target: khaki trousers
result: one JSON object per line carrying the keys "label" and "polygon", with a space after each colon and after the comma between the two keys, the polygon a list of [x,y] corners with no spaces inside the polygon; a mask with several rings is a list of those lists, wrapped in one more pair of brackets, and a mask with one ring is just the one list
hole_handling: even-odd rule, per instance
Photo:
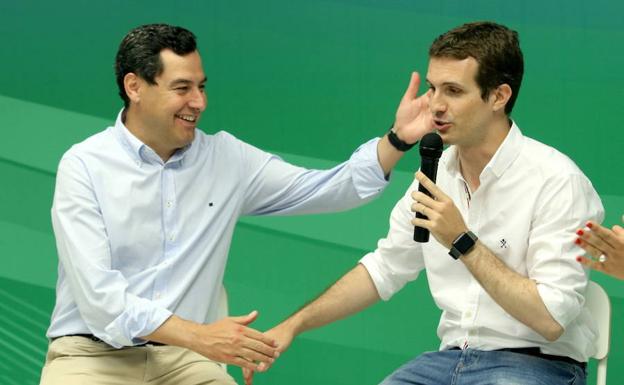
{"label": "khaki trousers", "polygon": [[102,342],[97,342],[85,337],[74,336],[55,339],[49,345],[40,385],[131,385],[135,384],[166,385],[172,384],[177,385],[237,385],[232,377],[225,371],[221,365],[185,348],[173,346],[158,346],[148,345],[140,347],[131,347],[116,349]]}

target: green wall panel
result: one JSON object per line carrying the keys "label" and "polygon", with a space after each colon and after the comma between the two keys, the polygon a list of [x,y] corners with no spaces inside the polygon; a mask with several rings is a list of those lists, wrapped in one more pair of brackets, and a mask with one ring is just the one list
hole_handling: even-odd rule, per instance
{"label": "green wall panel", "polygon": [[[441,32],[469,20],[493,19],[519,30],[526,61],[526,75],[514,115],[524,133],[553,146],[570,156],[592,180],[607,210],[606,224],[619,223],[624,209],[624,179],[621,172],[624,135],[619,123],[624,97],[624,57],[619,46],[624,36],[624,5],[612,1],[512,2],[487,0],[422,2],[408,0],[214,1],[127,1],[89,2],[73,0],[58,2],[8,0],[0,2],[0,36],[4,37],[0,77],[0,111],[2,115],[0,161],[0,327],[0,384],[36,384],[46,348],[45,331],[53,305],[57,258],[49,217],[57,163],[62,153],[72,145],[112,123],[120,107],[112,70],[114,55],[120,39],[131,27],[148,22],[167,22],[186,26],[197,34],[207,76],[208,107],[200,126],[209,133],[224,129],[260,147],[276,152],[289,161],[310,167],[326,167],[347,157],[358,144],[387,130],[412,70],[426,72],[428,44]],[[287,218],[244,218],[237,228],[226,276],[233,315],[259,309],[258,329],[268,328],[297,309],[353,266],[386,232],[390,209],[407,187],[420,160],[414,150],[401,163],[384,195],[368,206],[344,213]],[[303,335],[268,373],[257,376],[257,384],[352,384],[375,383],[415,354],[438,347],[435,332],[439,314],[429,295],[426,280],[422,278],[408,285],[388,303],[379,304],[354,317]],[[597,273],[591,277],[608,290],[614,307],[613,325],[624,325],[624,283]],[[624,331],[614,327],[608,383],[624,383]],[[240,380],[240,370],[230,367],[230,371]],[[595,369],[591,363],[590,385]]]}

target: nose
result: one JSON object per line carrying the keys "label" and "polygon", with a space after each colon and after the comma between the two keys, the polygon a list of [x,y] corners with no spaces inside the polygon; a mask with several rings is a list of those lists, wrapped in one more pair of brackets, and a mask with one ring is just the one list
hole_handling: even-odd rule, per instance
{"label": "nose", "polygon": [[434,116],[442,114],[446,111],[447,106],[440,92],[436,90],[434,91],[430,91],[429,102],[429,107],[431,112]]}
{"label": "nose", "polygon": [[189,107],[200,112],[204,111],[207,105],[207,97],[203,88],[195,88],[190,96],[190,99],[188,103]]}

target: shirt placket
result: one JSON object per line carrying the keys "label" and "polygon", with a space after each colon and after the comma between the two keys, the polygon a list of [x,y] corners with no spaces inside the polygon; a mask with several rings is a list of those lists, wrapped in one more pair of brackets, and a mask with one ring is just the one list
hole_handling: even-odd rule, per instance
{"label": "shirt placket", "polygon": [[169,277],[172,266],[172,261],[178,245],[178,236],[177,215],[178,209],[175,185],[174,171],[174,164],[168,163],[164,165],[162,172],[162,184],[161,207],[164,242],[164,248],[162,258],[159,262],[157,276],[155,283],[153,296],[154,300],[159,300],[166,295],[168,282],[166,277]]}
{"label": "shirt placket", "polygon": [[[470,275],[470,282],[466,291],[466,301],[461,316],[460,326],[464,333],[464,340],[462,346],[462,350],[478,343],[478,330],[476,322],[478,312],[479,298],[481,290],[481,286],[475,278]],[[464,211],[464,219],[468,228],[473,232],[478,231],[479,225],[479,218],[481,210],[481,203],[476,194],[471,193],[467,183],[461,178],[461,186],[460,191],[462,192]]]}

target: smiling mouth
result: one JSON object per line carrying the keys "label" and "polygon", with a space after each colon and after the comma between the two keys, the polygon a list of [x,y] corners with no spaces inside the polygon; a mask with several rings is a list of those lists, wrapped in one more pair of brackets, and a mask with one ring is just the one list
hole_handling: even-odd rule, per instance
{"label": "smiling mouth", "polygon": [[192,123],[196,122],[198,117],[194,115],[189,115],[175,114],[175,117],[185,121],[188,122]]}

